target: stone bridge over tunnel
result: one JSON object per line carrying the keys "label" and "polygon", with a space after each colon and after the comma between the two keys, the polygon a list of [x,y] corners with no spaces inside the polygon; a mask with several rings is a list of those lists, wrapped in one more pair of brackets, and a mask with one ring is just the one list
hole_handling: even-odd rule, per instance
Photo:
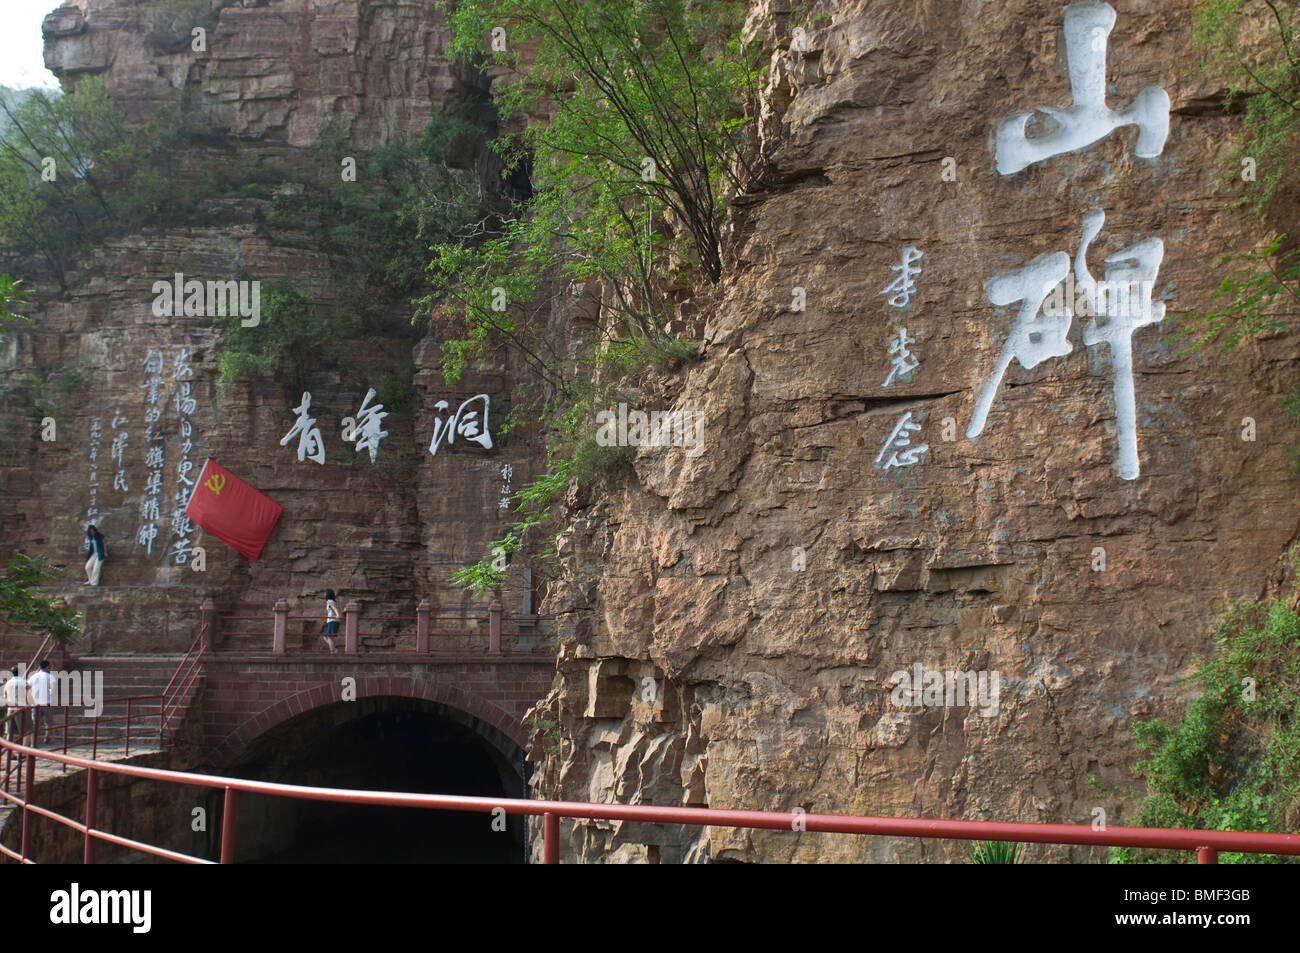
{"label": "stone bridge over tunnel", "polygon": [[[527,797],[524,714],[548,690],[555,667],[549,650],[491,658],[326,656],[309,659],[206,657],[202,685],[186,715],[185,735],[200,740],[200,771],[268,781],[335,787],[508,797]],[[488,816],[319,803],[250,796],[240,800],[241,860],[300,862],[454,860],[523,861],[524,827],[512,819],[505,830],[493,829]],[[208,815],[220,810],[214,793]]]}

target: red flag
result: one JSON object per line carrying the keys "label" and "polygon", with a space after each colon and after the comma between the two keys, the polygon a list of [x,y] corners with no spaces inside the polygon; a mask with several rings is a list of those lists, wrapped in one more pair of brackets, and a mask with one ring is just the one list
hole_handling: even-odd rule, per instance
{"label": "red flag", "polygon": [[282,512],[280,505],[224,469],[209,458],[202,469],[185,510],[187,516],[196,524],[223,541],[252,561],[257,561],[263,548]]}

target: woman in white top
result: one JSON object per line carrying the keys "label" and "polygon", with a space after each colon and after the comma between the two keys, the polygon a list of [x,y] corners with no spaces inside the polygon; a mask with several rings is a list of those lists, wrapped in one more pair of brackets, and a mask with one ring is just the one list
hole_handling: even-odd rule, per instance
{"label": "woman in white top", "polygon": [[329,648],[330,654],[335,654],[334,636],[338,634],[339,620],[339,614],[336,602],[336,597],[333,589],[326,589],[326,613],[327,619],[322,633],[322,637]]}

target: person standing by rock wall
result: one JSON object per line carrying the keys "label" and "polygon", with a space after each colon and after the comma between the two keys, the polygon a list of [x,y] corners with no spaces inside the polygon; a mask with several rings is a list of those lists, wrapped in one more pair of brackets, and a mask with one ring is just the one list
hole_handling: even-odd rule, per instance
{"label": "person standing by rock wall", "polygon": [[335,592],[331,589],[326,589],[326,612],[327,620],[322,631],[322,637],[329,648],[330,654],[335,654],[334,636],[338,634],[339,622],[339,613],[337,608]]}
{"label": "person standing by rock wall", "polygon": [[87,547],[86,554],[88,558],[85,568],[87,576],[86,584],[96,586],[100,585],[100,577],[105,556],[105,549],[102,535],[92,523],[87,530]]}

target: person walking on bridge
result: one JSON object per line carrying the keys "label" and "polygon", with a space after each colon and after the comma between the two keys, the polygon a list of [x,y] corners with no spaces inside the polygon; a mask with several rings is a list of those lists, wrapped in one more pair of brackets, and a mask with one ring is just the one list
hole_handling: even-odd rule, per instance
{"label": "person walking on bridge", "polygon": [[[54,687],[55,679],[50,670],[50,663],[47,658],[40,662],[40,670],[27,679],[30,692],[31,705],[38,707],[48,707],[53,705]],[[34,712],[41,726],[41,738],[39,743],[44,743],[48,740],[50,733],[50,724],[53,719],[52,712]]]}
{"label": "person walking on bridge", "polygon": [[[0,693],[0,698],[6,708],[6,716],[4,734],[6,738],[11,738],[11,727],[14,723],[13,718],[30,705],[30,696],[27,680],[19,674],[20,670],[18,666],[13,666],[11,670],[11,677],[5,683]],[[17,733],[21,736],[23,726],[17,725]]]}
{"label": "person walking on bridge", "polygon": [[339,622],[339,612],[337,606],[335,592],[331,589],[326,589],[326,621],[322,633],[322,637],[329,648],[330,654],[335,654],[334,636],[338,634]]}
{"label": "person walking on bridge", "polygon": [[100,575],[105,556],[105,549],[102,535],[92,523],[87,530],[87,547],[86,554],[88,558],[85,567],[87,578],[86,584],[96,586],[100,585]]}

